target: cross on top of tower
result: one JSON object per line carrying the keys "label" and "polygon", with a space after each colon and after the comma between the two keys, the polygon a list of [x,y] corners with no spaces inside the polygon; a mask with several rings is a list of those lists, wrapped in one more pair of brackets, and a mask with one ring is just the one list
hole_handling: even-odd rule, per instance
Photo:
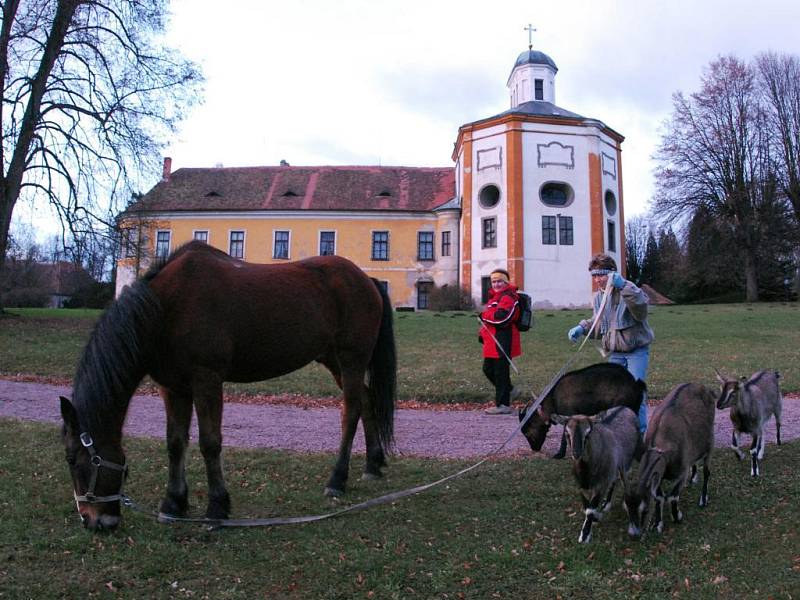
{"label": "cross on top of tower", "polygon": [[528,31],[529,39],[529,50],[532,50],[532,33],[538,30],[532,26],[533,25],[529,23],[527,27],[524,28],[524,30]]}

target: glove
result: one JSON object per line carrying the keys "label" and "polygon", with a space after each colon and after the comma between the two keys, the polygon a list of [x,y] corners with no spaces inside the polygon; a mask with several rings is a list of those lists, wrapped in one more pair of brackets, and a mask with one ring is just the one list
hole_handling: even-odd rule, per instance
{"label": "glove", "polygon": [[568,335],[569,340],[573,342],[577,342],[579,338],[585,334],[585,329],[580,325],[578,325],[569,330]]}
{"label": "glove", "polygon": [[624,287],[625,283],[625,279],[617,272],[613,272],[611,276],[611,282],[613,287],[620,289]]}

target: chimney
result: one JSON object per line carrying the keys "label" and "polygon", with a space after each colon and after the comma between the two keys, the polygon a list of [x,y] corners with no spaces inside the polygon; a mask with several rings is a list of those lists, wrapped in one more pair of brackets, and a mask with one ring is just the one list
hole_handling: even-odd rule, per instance
{"label": "chimney", "polygon": [[162,181],[167,181],[170,179],[171,171],[171,165],[172,159],[169,157],[164,157],[163,164]]}

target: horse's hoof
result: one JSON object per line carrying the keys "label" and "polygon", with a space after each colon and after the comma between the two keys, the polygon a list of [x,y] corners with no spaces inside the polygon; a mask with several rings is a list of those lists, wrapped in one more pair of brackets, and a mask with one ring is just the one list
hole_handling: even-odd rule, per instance
{"label": "horse's hoof", "polygon": [[361,480],[366,481],[373,481],[378,480],[382,478],[382,474],[378,473],[364,472],[361,477]]}
{"label": "horse's hoof", "polygon": [[344,494],[344,490],[339,489],[330,487],[325,487],[324,496],[334,498],[339,498]]}
{"label": "horse's hoof", "polygon": [[172,498],[166,497],[162,501],[159,507],[159,513],[171,517],[181,518],[187,516],[189,507],[188,506],[188,502],[184,501],[179,501]]}

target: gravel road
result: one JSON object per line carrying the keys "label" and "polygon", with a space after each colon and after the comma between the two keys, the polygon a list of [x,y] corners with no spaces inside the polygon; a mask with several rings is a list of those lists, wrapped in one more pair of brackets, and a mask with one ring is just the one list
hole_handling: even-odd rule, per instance
{"label": "gravel road", "polygon": [[[514,416],[486,416],[479,410],[440,410],[398,409],[395,422],[396,454],[457,459],[481,457],[495,450],[515,432],[519,420]],[[295,406],[268,404],[244,404],[228,402],[224,406],[223,437],[225,446],[237,447],[286,449],[301,452],[321,453],[336,452],[339,440],[339,410],[335,408],[307,408]],[[56,385],[0,380],[0,417],[57,423],[61,422],[58,396],[70,396],[71,388]],[[165,421],[163,403],[158,396],[136,395],[131,401],[124,433],[129,436],[165,438]],[[800,396],[785,396],[782,423],[782,440],[788,440],[800,437]],[[717,447],[728,446],[732,430],[727,410],[717,412],[715,428]],[[530,456],[531,452],[523,435],[515,435],[498,454],[502,456]],[[543,449],[548,454],[554,452],[558,445],[558,433],[555,427],[550,433]],[[766,428],[767,443],[775,443],[775,421],[771,419]],[[359,427],[353,451],[364,452],[363,436]],[[192,440],[197,441],[196,423],[192,422]]]}

